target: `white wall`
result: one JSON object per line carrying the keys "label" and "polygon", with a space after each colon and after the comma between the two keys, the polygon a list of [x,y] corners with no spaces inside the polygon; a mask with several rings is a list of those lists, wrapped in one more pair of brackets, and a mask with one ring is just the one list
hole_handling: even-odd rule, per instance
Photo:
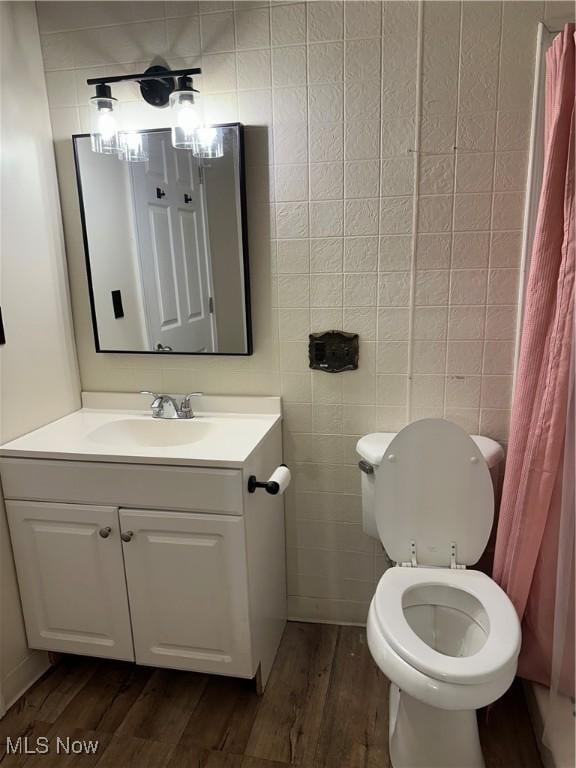
{"label": "white wall", "polygon": [[[0,259],[0,298],[8,343],[0,348],[0,444],[47,423],[79,407],[79,385],[70,315],[60,211],[51,131],[34,3],[2,3],[0,7],[1,55],[0,86],[1,110],[0,135],[1,208]],[[0,490],[0,685],[6,704],[10,704],[47,666],[47,655],[29,651],[26,644],[2,498]]]}
{"label": "white wall", "polygon": [[[421,416],[446,416],[470,430],[507,440],[522,218],[537,22],[556,23],[574,11],[572,3],[538,2],[349,2],[271,3],[255,2],[38,3],[44,60],[57,153],[82,381],[84,389],[187,391],[282,394],[285,407],[285,457],[295,473],[287,504],[290,611],[293,616],[361,621],[385,561],[377,544],[362,534],[355,442],[366,431],[394,430]],[[241,121],[246,125],[249,236],[255,348],[252,358],[213,359],[95,355],[92,337],[69,135],[88,128],[86,77],[107,72],[138,71],[159,54],[175,66],[201,64],[204,74],[197,80],[214,122]],[[332,376],[307,369],[307,333],[334,328],[361,333],[361,359],[359,371]],[[116,90],[125,124],[155,128],[167,123],[167,112],[144,105],[131,85]]]}

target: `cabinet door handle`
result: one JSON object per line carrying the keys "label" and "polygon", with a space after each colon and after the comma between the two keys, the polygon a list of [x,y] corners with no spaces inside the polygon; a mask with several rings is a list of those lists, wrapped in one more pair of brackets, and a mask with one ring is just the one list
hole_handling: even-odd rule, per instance
{"label": "cabinet door handle", "polygon": [[130,542],[132,539],[134,535],[133,531],[127,531],[121,533],[121,538],[123,542]]}
{"label": "cabinet door handle", "polygon": [[109,537],[112,531],[112,529],[110,526],[99,529],[99,534],[101,538],[105,539]]}

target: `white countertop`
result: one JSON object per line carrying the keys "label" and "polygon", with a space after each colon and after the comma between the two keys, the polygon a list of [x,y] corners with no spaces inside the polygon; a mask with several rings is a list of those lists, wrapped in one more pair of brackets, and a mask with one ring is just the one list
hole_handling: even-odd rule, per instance
{"label": "white countertop", "polygon": [[[86,461],[229,467],[241,467],[267,434],[281,419],[279,398],[262,399],[275,401],[272,406],[259,409],[270,412],[226,412],[220,409],[223,403],[218,403],[213,411],[198,409],[193,420],[152,419],[150,410],[102,407],[91,408],[85,407],[58,420],[0,446],[0,458],[8,457]],[[238,406],[239,398],[230,398],[230,405]],[[215,398],[207,398],[206,404],[214,405]],[[101,402],[109,406],[110,398],[105,397]],[[247,398],[247,407],[251,407],[249,401],[257,398]]]}

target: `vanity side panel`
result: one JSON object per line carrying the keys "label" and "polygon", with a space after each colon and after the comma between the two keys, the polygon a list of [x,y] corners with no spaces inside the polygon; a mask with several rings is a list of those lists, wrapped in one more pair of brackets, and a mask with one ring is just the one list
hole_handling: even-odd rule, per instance
{"label": "vanity side panel", "polygon": [[264,489],[257,489],[253,494],[247,492],[248,477],[253,474],[260,480],[267,480],[277,466],[282,463],[282,441],[281,422],[277,422],[244,467],[244,505],[247,540],[248,584],[253,644],[254,666],[260,665],[261,685],[266,685],[286,623],[286,564],[284,506],[284,495],[269,495]]}

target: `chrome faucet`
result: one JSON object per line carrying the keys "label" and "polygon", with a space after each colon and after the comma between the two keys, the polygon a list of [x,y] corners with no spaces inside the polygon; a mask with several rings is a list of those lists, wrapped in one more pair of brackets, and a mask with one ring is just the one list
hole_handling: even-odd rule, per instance
{"label": "chrome faucet", "polygon": [[190,419],[195,416],[191,407],[191,398],[197,396],[201,396],[203,392],[197,392],[191,393],[185,396],[179,406],[174,398],[168,395],[159,394],[149,391],[141,391],[140,394],[149,395],[154,398],[151,406],[153,418],[166,419]]}

